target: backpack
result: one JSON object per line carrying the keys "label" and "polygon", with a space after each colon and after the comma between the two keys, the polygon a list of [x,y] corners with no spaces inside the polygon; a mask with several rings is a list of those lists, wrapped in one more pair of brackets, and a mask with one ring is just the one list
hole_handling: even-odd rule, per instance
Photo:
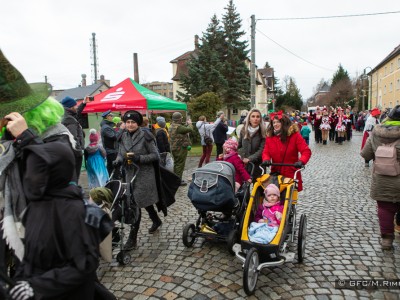
{"label": "backpack", "polygon": [[397,154],[396,143],[400,141],[400,140],[397,140],[392,143],[388,144],[384,144],[380,146],[378,146],[375,152],[375,159],[373,165],[373,173],[381,175],[390,176],[396,176],[400,175],[400,164],[397,158]]}
{"label": "backpack", "polygon": [[213,140],[208,134],[207,136],[206,130],[204,122],[202,126],[204,126],[204,141],[206,145],[211,145],[213,144]]}

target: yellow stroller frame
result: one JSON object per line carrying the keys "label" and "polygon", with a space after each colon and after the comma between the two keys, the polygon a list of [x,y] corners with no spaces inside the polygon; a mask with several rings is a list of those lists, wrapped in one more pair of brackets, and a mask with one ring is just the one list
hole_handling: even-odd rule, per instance
{"label": "yellow stroller frame", "polygon": [[[253,294],[255,290],[259,273],[263,268],[277,266],[294,260],[295,253],[288,250],[288,244],[294,242],[296,232],[297,234],[297,254],[299,264],[303,261],[305,250],[305,242],[307,227],[307,219],[305,214],[301,214],[298,231],[296,228],[296,209],[298,197],[298,193],[297,188],[298,184],[297,175],[300,169],[295,171],[294,179],[278,175],[265,174],[258,178],[254,184],[246,210],[243,218],[240,245],[236,244],[234,250],[236,257],[243,262],[243,286],[247,295]],[[281,200],[284,206],[281,222],[275,237],[267,244],[262,244],[250,241],[248,234],[248,230],[253,219],[257,208],[262,202],[264,195],[264,190],[269,183],[277,184],[281,193]],[[271,164],[274,166],[295,166],[292,164]]]}

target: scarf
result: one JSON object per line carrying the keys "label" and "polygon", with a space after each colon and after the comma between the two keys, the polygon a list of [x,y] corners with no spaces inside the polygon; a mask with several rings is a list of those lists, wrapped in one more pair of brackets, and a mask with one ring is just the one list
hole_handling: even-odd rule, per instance
{"label": "scarf", "polygon": [[280,135],[282,131],[280,130],[273,130],[274,134],[274,135],[279,136]]}
{"label": "scarf", "polygon": [[[10,248],[14,250],[17,257],[22,261],[24,253],[24,246],[21,240],[24,234],[24,230],[21,221],[27,205],[21,182],[22,180],[19,172],[18,163],[15,159],[16,156],[13,145],[13,141],[5,140],[0,142],[0,212],[4,207],[4,215],[2,221],[3,237]],[[71,146],[75,149],[76,143],[72,135],[66,127],[60,123],[51,127],[43,133],[42,138],[44,140],[50,137],[64,134],[68,135]]]}
{"label": "scarf", "polygon": [[252,128],[254,127],[248,126],[248,132],[250,137],[251,137],[259,130],[259,126]]}
{"label": "scarf", "polygon": [[23,237],[23,231],[21,221],[23,213],[26,207],[26,201],[23,190],[17,162],[15,160],[15,152],[12,145],[13,141],[6,140],[8,141],[1,141],[0,160],[0,210],[4,209],[4,213],[2,221],[3,237],[10,248],[14,250],[17,257],[22,261],[24,253],[24,246],[21,239],[20,232]]}
{"label": "scarf", "polygon": [[223,159],[225,160],[232,156],[233,156],[238,153],[234,151],[232,151],[228,153],[223,155]]}

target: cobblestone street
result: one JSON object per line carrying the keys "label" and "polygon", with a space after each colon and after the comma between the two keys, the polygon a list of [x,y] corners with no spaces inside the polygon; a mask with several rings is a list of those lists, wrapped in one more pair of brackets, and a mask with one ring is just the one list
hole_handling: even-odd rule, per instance
{"label": "cobblestone street", "polygon": [[[307,214],[308,220],[305,260],[301,265],[296,261],[277,267],[263,269],[258,279],[255,295],[247,297],[242,286],[243,269],[240,261],[229,254],[224,243],[208,242],[198,239],[192,248],[186,248],[182,242],[182,228],[188,223],[195,223],[198,214],[187,197],[187,186],[179,188],[176,198],[176,203],[170,207],[168,216],[164,218],[162,228],[154,235],[148,234],[150,223],[147,213],[143,210],[138,242],[139,248],[131,252],[132,258],[131,263],[121,267],[115,260],[110,264],[102,262],[98,272],[101,282],[115,294],[118,299],[239,299],[400,299],[400,289],[382,289],[366,290],[335,289],[335,279],[398,279],[400,272],[400,238],[396,236],[394,251],[382,251],[379,242],[379,229],[376,211],[376,203],[369,198],[370,176],[370,168],[365,168],[363,159],[359,156],[361,140],[361,133],[353,132],[353,139],[341,145],[330,142],[326,146],[314,143],[312,132],[310,148],[313,154],[303,173],[304,190],[299,197],[297,218],[302,213]],[[184,178],[187,179],[196,166],[199,158],[188,158]]]}

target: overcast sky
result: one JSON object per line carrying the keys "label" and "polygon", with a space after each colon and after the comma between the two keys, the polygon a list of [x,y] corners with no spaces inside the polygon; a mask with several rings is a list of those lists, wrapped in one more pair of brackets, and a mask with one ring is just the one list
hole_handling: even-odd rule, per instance
{"label": "overcast sky", "polygon": [[[203,35],[214,13],[221,20],[229,0],[149,0],[145,1],[127,0],[122,1],[84,0],[57,1],[45,0],[20,0],[16,1],[3,1],[0,11],[0,47],[9,60],[17,67],[29,82],[44,81],[45,74],[55,89],[68,89],[80,85],[81,74],[87,74],[88,85],[93,82],[91,51],[92,32],[96,33],[99,76],[104,75],[114,85],[128,77],[133,77],[133,52],[138,53],[140,82],[161,81],[170,81],[173,76],[171,60],[194,48],[194,34]],[[246,38],[250,42],[250,18],[254,13],[256,20],[256,63],[259,69],[267,62],[275,69],[275,76],[282,80],[287,74],[295,79],[304,100],[311,96],[315,87],[322,78],[330,80],[340,62],[353,78],[360,74],[367,67],[373,68],[400,43],[400,14],[391,14],[361,17],[325,19],[279,21],[268,21],[260,19],[276,18],[313,17],[377,13],[393,11],[400,11],[400,0],[338,0],[332,1],[310,0],[283,0],[277,1],[233,0],[241,19]]]}

